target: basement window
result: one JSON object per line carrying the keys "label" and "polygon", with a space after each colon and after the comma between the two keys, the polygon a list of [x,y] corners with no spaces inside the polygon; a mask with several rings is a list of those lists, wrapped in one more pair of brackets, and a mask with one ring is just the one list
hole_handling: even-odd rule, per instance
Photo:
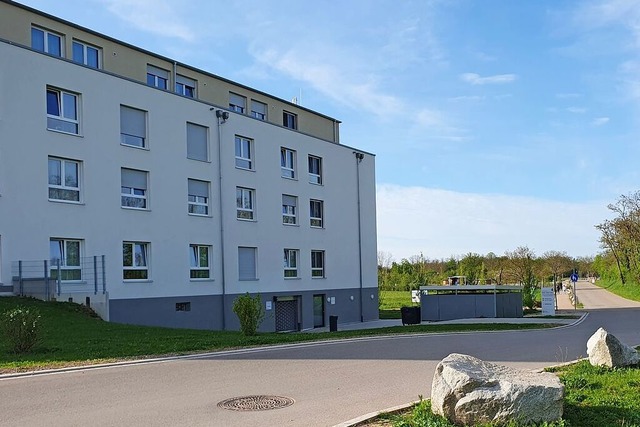
{"label": "basement window", "polygon": [[187,312],[191,310],[190,303],[191,302],[178,302],[180,303],[176,303],[176,312]]}

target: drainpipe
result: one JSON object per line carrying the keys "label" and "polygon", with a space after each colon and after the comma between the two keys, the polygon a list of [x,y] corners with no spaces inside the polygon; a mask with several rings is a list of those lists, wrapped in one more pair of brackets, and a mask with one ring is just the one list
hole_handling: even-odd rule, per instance
{"label": "drainpipe", "polygon": [[176,92],[177,74],[177,63],[175,60],[173,63],[172,79],[173,77],[173,87],[168,89],[172,92]]}
{"label": "drainpipe", "polygon": [[361,219],[361,208],[360,185],[360,164],[364,158],[364,154],[358,152],[354,152],[356,161],[357,183],[357,208],[358,226],[357,224],[358,232],[358,244],[359,288],[359,303],[360,321],[364,323],[363,310],[363,287],[362,264],[362,242]]}
{"label": "drainpipe", "polygon": [[225,123],[229,117],[229,113],[219,109],[212,108],[210,110],[215,110],[217,120],[218,150],[218,169],[219,187],[218,191],[219,197],[219,210],[220,232],[220,247],[221,259],[222,303],[222,330],[226,330],[226,306],[225,302],[226,292],[225,269],[225,257],[224,234],[223,208],[222,183],[222,148],[221,150],[222,140],[221,125]]}

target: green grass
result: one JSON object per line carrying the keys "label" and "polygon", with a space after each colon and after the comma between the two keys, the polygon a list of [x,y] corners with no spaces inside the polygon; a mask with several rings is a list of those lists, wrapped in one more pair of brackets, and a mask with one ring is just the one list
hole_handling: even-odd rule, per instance
{"label": "green grass", "polygon": [[86,308],[77,304],[62,302],[45,302],[28,298],[4,297],[0,299],[0,313],[19,305],[40,310],[42,329],[41,340],[31,353],[15,354],[9,352],[8,344],[3,336],[0,342],[0,372],[12,372],[134,359],[163,355],[175,355],[256,346],[389,334],[412,333],[483,331],[497,330],[532,329],[556,326],[546,325],[479,324],[469,325],[422,325],[402,326],[354,331],[344,331],[320,333],[260,333],[252,337],[246,337],[235,331],[213,331],[149,327],[111,323],[90,316]]}
{"label": "green grass", "polygon": [[633,283],[628,283],[623,285],[621,282],[609,280],[600,279],[595,282],[597,286],[599,286],[607,290],[624,298],[636,301],[640,301],[640,285]]}
{"label": "green grass", "polygon": [[[593,367],[585,360],[574,364],[549,370],[557,373],[565,387],[564,411],[563,419],[553,423],[542,423],[537,427],[640,427],[640,367],[618,368]],[[422,400],[410,409],[397,414],[383,414],[377,419],[386,421],[390,427],[456,427],[445,419],[432,413],[430,400]],[[521,427],[517,422],[511,422],[505,427]],[[474,427],[494,427],[493,423]]]}
{"label": "green grass", "polygon": [[411,298],[411,291],[380,291],[380,296],[381,302],[380,307],[381,311],[384,310],[398,310],[404,306],[417,306],[417,303],[412,303]]}

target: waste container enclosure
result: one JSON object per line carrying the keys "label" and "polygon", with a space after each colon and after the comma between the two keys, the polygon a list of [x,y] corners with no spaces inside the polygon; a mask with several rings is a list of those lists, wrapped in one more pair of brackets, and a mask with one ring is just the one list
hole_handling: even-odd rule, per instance
{"label": "waste container enclosure", "polygon": [[421,324],[420,307],[401,307],[401,313],[402,325]]}
{"label": "waste container enclosure", "polygon": [[329,320],[330,332],[336,332],[338,329],[337,324],[338,320],[338,316],[329,316]]}

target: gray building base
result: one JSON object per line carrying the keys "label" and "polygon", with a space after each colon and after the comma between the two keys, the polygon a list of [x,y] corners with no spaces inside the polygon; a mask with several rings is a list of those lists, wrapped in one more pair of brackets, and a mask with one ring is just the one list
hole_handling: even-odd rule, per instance
{"label": "gray building base", "polygon": [[[362,288],[362,297],[359,287],[351,289],[322,290],[293,292],[273,292],[260,294],[265,313],[265,317],[260,327],[260,332],[293,331],[325,326],[329,324],[329,316],[338,316],[338,323],[342,323],[374,320],[378,319],[378,288]],[[224,296],[224,325],[223,321],[223,299],[221,295],[203,296],[191,296],[137,299],[110,299],[109,304],[109,318],[111,322],[154,326],[214,330],[239,330],[239,321],[232,309],[234,301],[240,294],[233,294]]]}

